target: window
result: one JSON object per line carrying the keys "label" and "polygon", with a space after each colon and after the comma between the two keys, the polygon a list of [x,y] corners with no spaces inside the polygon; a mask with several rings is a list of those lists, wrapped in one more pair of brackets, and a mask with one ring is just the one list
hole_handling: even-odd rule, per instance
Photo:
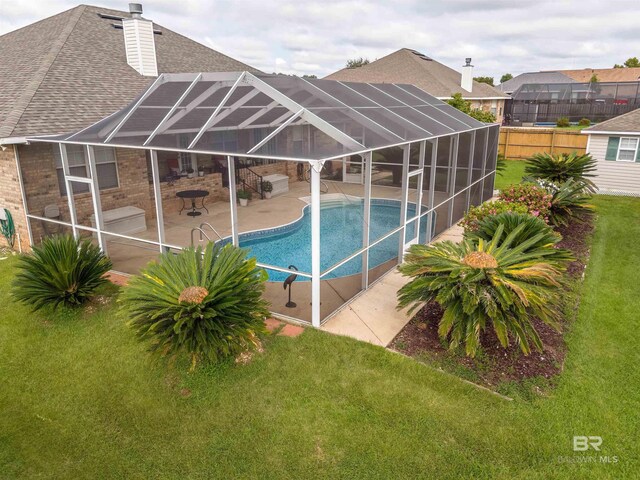
{"label": "window", "polygon": [[[116,158],[114,149],[109,147],[94,147],[97,179],[100,190],[112,188],[117,188],[119,184]],[[67,145],[66,148],[70,174],[74,176],[89,178],[89,172],[88,159],[86,158],[84,145]],[[62,196],[66,196],[66,187],[61,156],[59,147],[56,144],[53,148],[60,192]],[[74,194],[88,192],[89,188],[88,184],[74,183]]]}
{"label": "window", "polygon": [[[272,133],[274,129],[268,128],[260,128],[252,130],[253,138],[253,145],[256,145],[265,138]],[[272,154],[276,154],[277,150],[277,146],[278,134],[260,148],[260,153],[268,155]],[[253,159],[254,165],[260,165],[273,164],[278,162],[276,160],[268,159]]]}
{"label": "window", "polygon": [[292,126],[293,154],[297,156],[302,156],[304,148],[304,126],[300,125]]}
{"label": "window", "polygon": [[[178,152],[179,171],[186,174],[188,169],[191,169],[195,172],[197,169],[197,155],[193,153],[181,151],[182,152]],[[191,135],[179,135],[178,146],[177,147],[187,149],[192,140]]]}
{"label": "window", "polygon": [[636,158],[638,146],[638,138],[629,138],[621,137],[619,147],[618,149],[617,160],[620,161],[634,162]]}

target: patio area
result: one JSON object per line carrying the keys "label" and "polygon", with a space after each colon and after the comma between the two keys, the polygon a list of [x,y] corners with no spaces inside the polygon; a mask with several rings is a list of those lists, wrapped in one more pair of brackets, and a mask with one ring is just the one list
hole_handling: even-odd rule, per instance
{"label": "patio area", "polygon": [[[304,181],[291,182],[288,192],[268,199],[255,198],[245,207],[238,206],[238,224],[239,234],[278,227],[298,220],[310,202],[310,184]],[[219,241],[218,237],[207,225],[211,225],[224,239],[232,235],[230,221],[230,203],[223,201],[217,201],[210,204],[205,203],[207,210],[202,210],[199,216],[188,216],[186,210],[180,213],[174,208],[164,214],[164,226],[166,243],[183,247],[190,246],[193,238],[195,246],[204,245],[209,241]],[[142,244],[138,241],[108,236],[106,248],[116,271],[133,275],[138,273],[148,262],[156,260],[159,252],[154,245]],[[266,295],[272,303],[275,312],[296,319],[311,319],[311,283],[300,277],[293,285],[293,297],[296,307],[285,307],[288,301],[288,293],[283,287],[282,281],[268,281]],[[361,286],[361,276],[357,274],[321,280],[321,312],[324,319],[340,308]],[[363,185],[333,181],[323,181],[323,191],[320,202],[331,204],[342,199],[353,202],[363,200]],[[400,187],[371,185],[371,198],[401,201],[402,191]],[[395,266],[398,262],[393,260],[374,267],[369,274],[372,279],[378,278]],[[158,236],[152,228],[136,235],[142,239],[153,240]],[[438,203],[448,198],[445,192],[433,192]],[[290,263],[296,264],[298,259],[293,256]],[[384,179],[384,173],[379,173],[379,179]],[[428,198],[428,191],[424,191],[424,199]],[[440,220],[443,224],[447,221],[443,216]],[[198,230],[202,226],[203,234]]]}

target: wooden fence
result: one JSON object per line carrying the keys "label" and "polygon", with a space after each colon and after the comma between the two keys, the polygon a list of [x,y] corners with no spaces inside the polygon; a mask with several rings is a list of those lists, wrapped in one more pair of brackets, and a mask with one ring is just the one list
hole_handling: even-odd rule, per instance
{"label": "wooden fence", "polygon": [[588,136],[577,131],[565,131],[552,128],[514,127],[501,127],[500,131],[498,152],[509,159],[520,159],[527,158],[536,153],[542,152],[553,153],[570,153],[574,151],[585,154]]}

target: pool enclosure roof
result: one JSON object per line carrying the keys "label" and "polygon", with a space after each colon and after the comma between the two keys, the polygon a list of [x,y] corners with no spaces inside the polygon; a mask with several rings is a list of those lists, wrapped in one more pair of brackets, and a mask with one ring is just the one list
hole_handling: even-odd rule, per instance
{"label": "pool enclosure roof", "polygon": [[356,83],[244,72],[220,73],[191,73],[163,74],[129,106],[78,132],[52,137],[40,137],[33,140],[117,146],[263,158],[298,160],[324,160],[454,134],[487,126],[412,85]]}

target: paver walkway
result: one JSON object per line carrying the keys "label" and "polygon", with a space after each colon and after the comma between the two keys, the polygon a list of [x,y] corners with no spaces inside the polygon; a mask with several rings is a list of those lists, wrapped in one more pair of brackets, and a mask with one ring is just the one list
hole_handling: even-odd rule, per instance
{"label": "paver walkway", "polygon": [[278,320],[274,318],[269,318],[265,320],[265,325],[268,331],[272,333],[277,331],[277,335],[281,336],[292,337],[296,337],[304,332],[304,328],[300,326],[291,324]]}
{"label": "paver walkway", "polygon": [[[380,346],[387,346],[410,320],[405,310],[401,311],[396,310],[397,301],[396,292],[408,281],[408,277],[404,277],[395,269],[388,273],[370,288],[324,324],[321,329],[328,332],[348,336]],[[462,227],[455,225],[443,232],[436,240],[450,240],[456,242],[461,241],[463,231]]]}

